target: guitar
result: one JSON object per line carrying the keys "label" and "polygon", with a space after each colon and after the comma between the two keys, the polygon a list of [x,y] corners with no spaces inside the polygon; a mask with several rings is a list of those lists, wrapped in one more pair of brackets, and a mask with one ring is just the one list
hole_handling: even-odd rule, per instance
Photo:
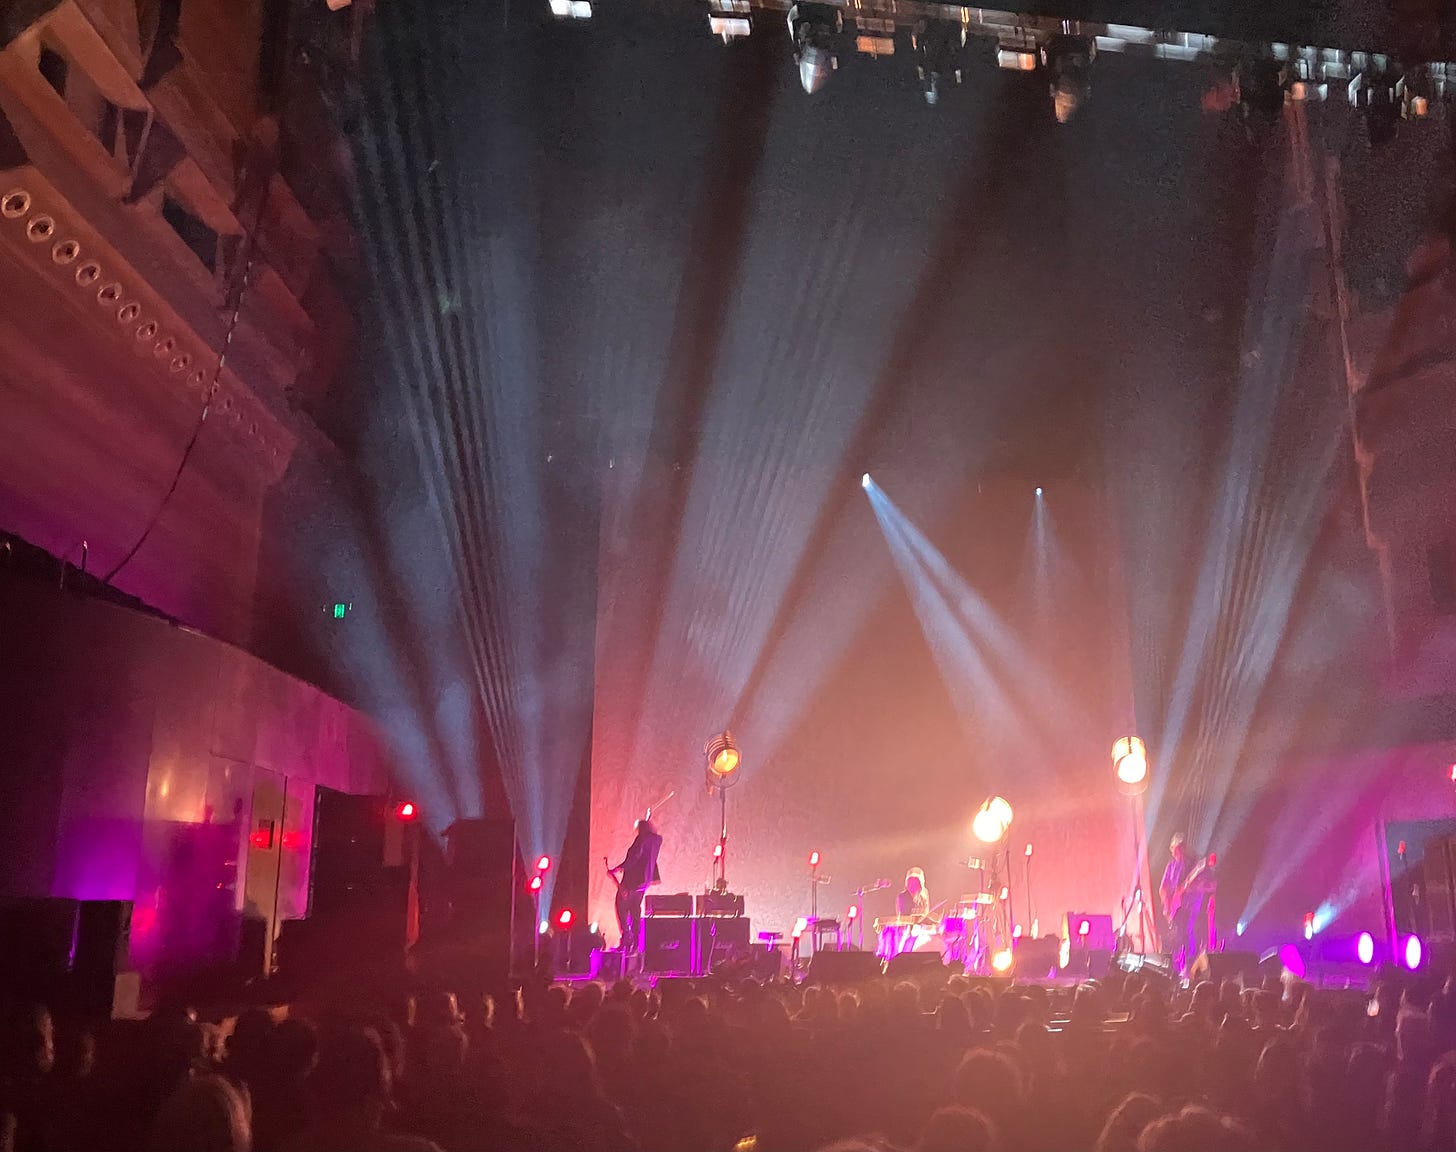
{"label": "guitar", "polygon": [[1164,907],[1165,917],[1171,923],[1181,910],[1186,894],[1191,887],[1206,870],[1216,865],[1216,854],[1210,854],[1207,858],[1199,863],[1182,881],[1167,898]]}

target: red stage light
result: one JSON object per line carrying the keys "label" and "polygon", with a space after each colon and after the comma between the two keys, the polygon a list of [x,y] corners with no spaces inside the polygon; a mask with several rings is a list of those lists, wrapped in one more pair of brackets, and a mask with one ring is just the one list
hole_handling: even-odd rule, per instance
{"label": "red stage light", "polygon": [[395,806],[394,811],[395,818],[401,821],[407,822],[415,819],[418,813],[417,807],[413,802],[405,800],[400,802]]}
{"label": "red stage light", "polygon": [[859,907],[856,905],[850,905],[847,918],[851,923],[858,919],[860,911]]}
{"label": "red stage light", "polygon": [[558,917],[558,923],[563,928],[569,927],[573,921],[574,915],[570,908],[561,911]]}
{"label": "red stage light", "polygon": [[723,845],[721,843],[714,845],[713,855],[714,859],[721,859],[723,855]]}
{"label": "red stage light", "polygon": [[536,865],[538,872],[544,873],[549,871],[552,865],[552,861],[549,856],[544,854],[537,859]]}
{"label": "red stage light", "polygon": [[818,868],[820,861],[820,854],[817,850],[810,853],[809,861],[811,868]]}
{"label": "red stage light", "polygon": [[538,875],[531,878],[528,887],[532,893],[539,893],[543,886],[542,876]]}
{"label": "red stage light", "polygon": [[262,850],[266,850],[272,847],[272,834],[271,827],[255,829],[250,835],[250,844],[255,848]]}

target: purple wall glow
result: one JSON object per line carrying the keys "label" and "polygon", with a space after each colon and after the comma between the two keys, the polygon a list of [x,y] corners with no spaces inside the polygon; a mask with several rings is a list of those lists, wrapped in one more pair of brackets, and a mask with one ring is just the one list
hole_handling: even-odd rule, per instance
{"label": "purple wall glow", "polygon": [[[194,961],[232,958],[244,915],[278,920],[306,912],[314,785],[358,793],[384,792],[389,778],[382,741],[369,721],[333,699],[230,646],[158,619],[0,574],[0,633],[8,637],[0,680],[7,721],[0,729],[0,870],[0,896],[134,900],[132,957],[146,976]],[[263,817],[276,821],[272,846],[250,846],[249,834]],[[248,885],[249,866],[279,876],[277,885]]]}

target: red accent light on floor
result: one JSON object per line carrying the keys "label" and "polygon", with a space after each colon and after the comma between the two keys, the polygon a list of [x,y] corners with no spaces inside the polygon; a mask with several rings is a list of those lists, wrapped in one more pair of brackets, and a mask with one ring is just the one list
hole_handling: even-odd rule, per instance
{"label": "red accent light on floor", "polygon": [[253,831],[250,835],[250,844],[255,848],[262,850],[266,850],[272,847],[272,833],[270,828],[261,828]]}
{"label": "red accent light on floor", "polygon": [[549,871],[552,865],[552,859],[547,855],[542,855],[537,859],[536,866],[538,871],[544,873]]}
{"label": "red accent light on floor", "polygon": [[559,925],[564,928],[569,927],[573,921],[574,915],[571,909],[563,909],[559,915],[558,920]]}
{"label": "red accent light on floor", "polygon": [[417,816],[418,812],[417,806],[412,801],[402,801],[395,805],[394,812],[395,818],[401,821],[406,822],[414,820]]}

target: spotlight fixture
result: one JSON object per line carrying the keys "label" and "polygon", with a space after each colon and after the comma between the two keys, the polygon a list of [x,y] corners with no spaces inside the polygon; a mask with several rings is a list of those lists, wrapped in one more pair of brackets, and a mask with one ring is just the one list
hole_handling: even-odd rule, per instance
{"label": "spotlight fixture", "polygon": [[1005,838],[1013,819],[1013,810],[1009,802],[999,796],[993,796],[986,800],[972,819],[972,832],[978,840],[987,845],[997,845]]}
{"label": "spotlight fixture", "polygon": [[998,974],[1005,974],[1012,968],[1014,957],[1012,950],[1008,948],[999,950],[993,955],[991,963],[993,970]]}
{"label": "spotlight fixture", "polygon": [[1034,495],[1039,499],[1043,497],[1044,491],[1042,487],[1039,486],[1034,489]]}
{"label": "spotlight fixture", "polygon": [[823,3],[799,2],[790,7],[787,20],[802,86],[807,93],[812,94],[823,88],[838,65],[835,42],[843,27],[842,14],[837,6]]}
{"label": "spotlight fixture", "polygon": [[1429,69],[1423,65],[1413,67],[1402,75],[1395,87],[1403,120],[1423,119],[1428,116],[1435,99],[1435,89]]}
{"label": "spotlight fixture", "polygon": [[710,740],[705,748],[707,782],[711,787],[724,788],[736,782],[737,774],[741,761],[741,754],[731,733],[726,730]]}
{"label": "spotlight fixture", "polygon": [[725,44],[734,39],[750,35],[752,30],[750,0],[710,0],[710,28],[714,35],[720,36]]}
{"label": "spotlight fixture", "polygon": [[1369,965],[1373,963],[1375,954],[1375,945],[1373,935],[1367,931],[1363,931],[1356,937],[1356,956],[1359,962],[1364,965]]}
{"label": "spotlight fixture", "polygon": [[1041,49],[1041,61],[1051,75],[1050,91],[1055,117],[1059,123],[1067,123],[1090,96],[1090,77],[1091,65],[1096,53],[1096,41],[1083,37],[1064,34],[1051,37]]}
{"label": "spotlight fixture", "polygon": [[[863,489],[867,491],[872,487],[873,482],[869,472],[862,473],[860,480],[860,484]],[[1455,775],[1452,779],[1456,779]]]}
{"label": "spotlight fixture", "polygon": [[1404,938],[1400,954],[1405,967],[1412,971],[1419,969],[1425,957],[1425,948],[1421,937],[1413,933]]}
{"label": "spotlight fixture", "polygon": [[912,30],[911,43],[922,88],[927,104],[937,104],[942,89],[961,84],[962,79],[961,50],[966,42],[966,31],[964,25],[941,20],[920,20]]}
{"label": "spotlight fixture", "polygon": [[855,19],[856,30],[855,45],[857,53],[874,57],[893,56],[895,51],[895,23],[893,19],[888,19],[860,16]]}
{"label": "spotlight fixture", "polygon": [[394,808],[394,817],[401,822],[410,822],[416,819],[418,814],[418,807],[411,801],[405,800],[397,803]]}
{"label": "spotlight fixture", "polygon": [[1146,790],[1149,780],[1148,762],[1144,743],[1136,735],[1120,738],[1115,744],[1112,751],[1112,759],[1119,790],[1125,794],[1135,796]]}
{"label": "spotlight fixture", "polygon": [[560,18],[583,19],[590,19],[593,13],[591,0],[549,0],[549,4],[552,15]]}

